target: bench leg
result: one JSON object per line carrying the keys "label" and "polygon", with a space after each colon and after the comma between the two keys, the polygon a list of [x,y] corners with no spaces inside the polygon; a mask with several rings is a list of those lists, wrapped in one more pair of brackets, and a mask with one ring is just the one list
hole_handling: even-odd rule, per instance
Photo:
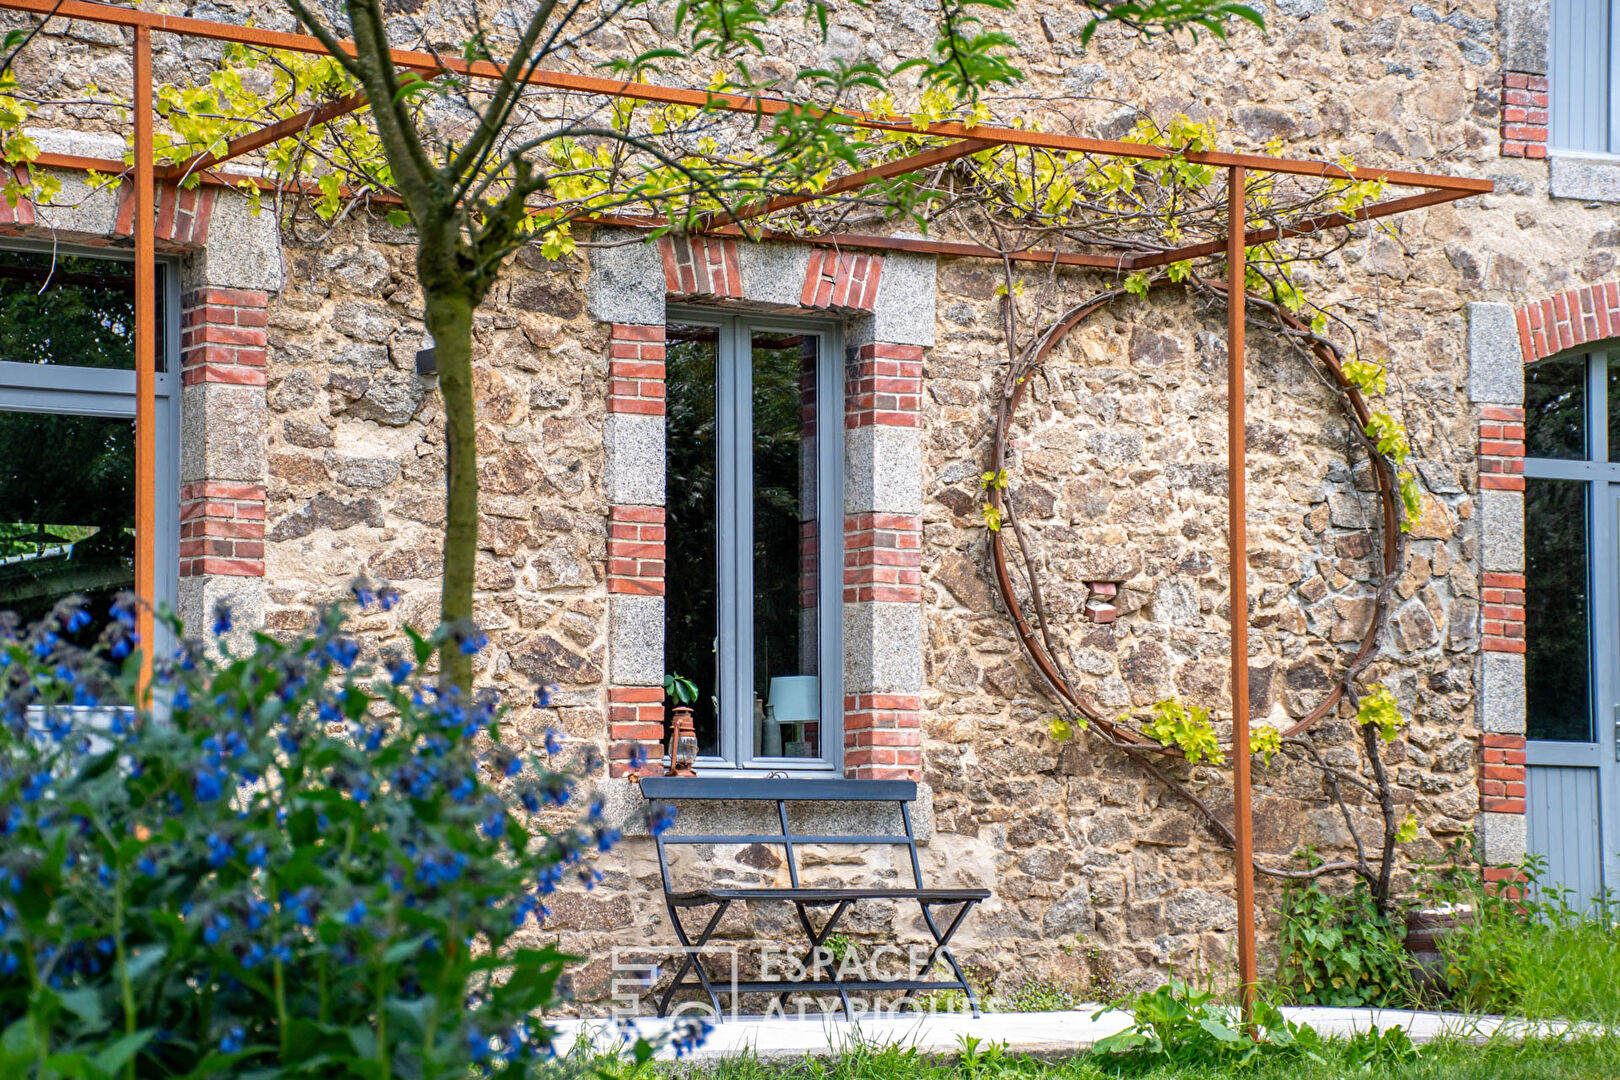
{"label": "bench leg", "polygon": [[717,1023],[721,1018],[719,998],[701,961],[700,952],[707,943],[731,904],[731,900],[722,900],[695,942],[691,942],[679,916],[678,910],[672,903],[667,907],[675,933],[683,948],[683,959],[670,986],[666,990],[659,1003],[657,1015],[661,1018],[667,1016],[669,1006],[676,992],[685,985],[684,979],[689,970],[695,969],[699,983],[710,999]]}
{"label": "bench leg", "polygon": [[[930,904],[924,900],[919,902],[924,920],[935,942],[923,969],[916,977],[917,981],[925,980],[939,958],[943,958],[948,964],[969,1001],[973,1017],[977,1018],[981,1015],[975,995],[962,970],[949,948],[949,943],[971,909],[977,904],[976,900],[961,901],[961,906],[942,934],[938,928],[930,910]],[[913,1001],[917,991],[912,989],[902,998],[903,1003]]]}
{"label": "bench leg", "polygon": [[[811,977],[817,976],[822,968],[817,953],[832,932],[840,919],[853,903],[846,900],[839,903],[819,933],[815,930],[808,914],[807,906],[801,902],[794,902],[800,922],[810,942],[810,947],[801,961],[801,969],[809,964]],[[852,1019],[852,1007],[846,991],[838,990],[847,1019]],[[791,991],[784,991],[779,997],[779,1004],[786,1010]]]}

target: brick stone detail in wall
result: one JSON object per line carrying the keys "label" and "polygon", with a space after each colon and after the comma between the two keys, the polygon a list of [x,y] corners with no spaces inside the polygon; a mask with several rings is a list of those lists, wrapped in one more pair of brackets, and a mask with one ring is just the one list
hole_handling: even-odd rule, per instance
{"label": "brick stone detail in wall", "polygon": [[1620,282],[1610,281],[1567,291],[1521,307],[1516,310],[1516,320],[1524,362],[1529,363],[1592,342],[1620,336]]}
{"label": "brick stone detail in wall", "polygon": [[[26,199],[19,199],[16,205],[12,206],[8,200],[0,197],[0,225],[30,226],[36,224],[35,210],[32,202]],[[19,184],[26,186],[29,182],[29,175],[26,166],[17,165],[10,168],[12,175]]]}
{"label": "brick stone detail in wall", "polygon": [[920,603],[922,598],[922,540],[920,516],[901,514],[860,514],[846,516],[844,528],[844,603],[873,601],[886,602]]}
{"label": "brick stone detail in wall", "polygon": [[266,386],[267,340],[267,294],[259,291],[205,287],[189,293],[183,298],[181,354],[182,380],[185,385],[207,382],[255,386]]}
{"label": "brick stone detail in wall", "polygon": [[1511,490],[1524,491],[1524,429],[1525,411],[1522,407],[1488,405],[1481,408],[1480,436],[1479,481],[1481,489]]}
{"label": "brick stone detail in wall", "polygon": [[609,522],[607,584],[609,593],[652,595],[663,596],[665,589],[665,511],[663,507],[637,506],[615,506],[610,508]]}
{"label": "brick stone detail in wall", "polygon": [[[627,597],[663,597],[665,589],[665,509],[658,505],[613,505],[609,507],[606,584],[609,593]],[[665,413],[665,329],[662,325],[612,324],[610,330],[610,381],[608,412],[662,417]],[[661,687],[617,684],[609,686],[609,766],[612,776],[630,775],[636,759],[644,759],[637,773],[657,772],[664,732],[663,692]]]}
{"label": "brick stone detail in wall", "polygon": [[[875,605],[865,610],[875,615],[884,606],[912,605],[915,611],[922,601],[922,515],[877,496],[878,478],[874,477],[873,503],[844,516],[844,605]],[[921,695],[895,692],[880,680],[876,685],[846,687],[844,727],[844,771],[848,777],[864,779],[915,779],[921,772]],[[845,361],[845,431],[868,429],[874,437],[909,439],[920,425],[923,347],[879,342],[851,349]],[[811,254],[811,275],[834,271],[835,259],[849,259],[830,251]],[[874,300],[880,260],[874,259],[867,285]]]}
{"label": "brick stone detail in wall", "polygon": [[875,308],[883,264],[882,256],[853,254],[818,248],[810,256],[800,303],[807,308],[824,309],[835,308],[871,311]]}
{"label": "brick stone detail in wall", "polygon": [[874,426],[919,427],[923,352],[920,346],[874,343],[858,347],[846,367],[846,428]]}
{"label": "brick stone detail in wall", "polygon": [[658,247],[664,271],[667,293],[678,298],[707,297],[722,299],[739,299],[742,295],[742,283],[736,241],[701,237],[666,236],[659,240]]}
{"label": "brick stone detail in wall", "polygon": [[608,412],[665,415],[665,329],[660,325],[613,324],[610,333],[610,382]]}
{"label": "brick stone detail in wall", "polygon": [[181,485],[179,573],[182,578],[215,575],[237,577],[263,577],[265,573],[264,552],[266,486],[259,484],[212,480],[204,480]]}
{"label": "brick stone detail in wall", "polygon": [[617,686],[609,688],[609,774],[615,777],[634,775],[662,775],[663,768],[661,763],[664,737],[664,693],[662,687]]}
{"label": "brick stone detail in wall", "polygon": [[1512,652],[1525,653],[1524,593],[1526,582],[1524,574],[1486,571],[1482,576],[1482,648],[1487,651]]}
{"label": "brick stone detail in wall", "polygon": [[1526,812],[1527,780],[1526,736],[1486,733],[1481,736],[1482,760],[1478,782],[1481,809],[1487,812],[1522,814]]}
{"label": "brick stone detail in wall", "polygon": [[1549,85],[1547,76],[1506,71],[1502,77],[1502,106],[1500,130],[1500,154],[1505,157],[1546,158],[1548,153]]}
{"label": "brick stone detail in wall", "polygon": [[[206,242],[214,207],[219,196],[219,189],[200,186],[190,189],[162,183],[157,194],[155,239],[179,244],[201,245]],[[133,235],[134,185],[125,183],[120,189],[115,231],[120,235]]]}
{"label": "brick stone detail in wall", "polygon": [[844,760],[846,776],[864,779],[915,779],[921,770],[921,695],[879,694],[857,694],[845,696]]}

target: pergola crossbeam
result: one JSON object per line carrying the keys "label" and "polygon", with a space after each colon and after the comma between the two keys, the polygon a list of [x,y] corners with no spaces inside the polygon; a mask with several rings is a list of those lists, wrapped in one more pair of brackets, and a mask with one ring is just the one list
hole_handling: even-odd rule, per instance
{"label": "pergola crossbeam", "polygon": [[[161,181],[179,181],[196,171],[215,167],[305,131],[353,113],[370,105],[365,92],[357,91],[320,106],[304,110],[278,121],[267,124],[247,134],[227,142],[225,150],[218,154],[199,153],[183,162],[157,169],[155,175]],[[435,78],[443,69],[416,72],[425,80]]]}
{"label": "pergola crossbeam", "polygon": [[[662,86],[537,69],[521,76],[524,84],[563,92],[768,117],[800,109],[836,125],[949,139],[952,143],[851,172],[812,191],[764,198],[700,218],[688,232],[735,237],[743,233],[742,223],[999,147],[1020,147],[1067,155],[1147,161],[1175,158],[1225,171],[1226,223],[1204,225],[1199,235],[1224,230],[1220,238],[1159,252],[1144,243],[1115,242],[1111,253],[1052,250],[1004,251],[973,243],[863,234],[800,235],[779,229],[760,228],[757,237],[823,246],[903,251],[1126,272],[1225,253],[1228,298],[1243,293],[1246,248],[1273,240],[1302,237],[1490,192],[1490,180],[1211,151],[1182,153],[1151,145],[999,126],[945,122],[917,125],[895,117],[826,110],[792,101]],[[0,0],[0,9],[133,28],[135,40],[135,210],[137,350],[137,590],[151,604],[155,579],[154,523],[155,495],[153,346],[156,339],[153,196],[156,183],[190,177],[212,185],[309,192],[313,184],[264,176],[220,174],[214,167],[365,107],[366,96],[352,93],[230,140],[221,154],[202,153],[154,173],[152,139],[151,33],[158,32],[324,56],[329,52],[318,38],[76,0]],[[1240,299],[1228,302],[1228,506],[1235,822],[1240,968],[1246,1019],[1251,1016],[1256,970],[1249,762],[1247,672],[1244,344],[1247,305]],[[1250,173],[1313,177],[1326,181],[1373,181],[1423,190],[1419,193],[1249,230],[1244,179]],[[507,71],[499,64],[393,49],[389,57],[397,67],[431,78],[445,75],[498,81]],[[663,218],[622,213],[595,215],[582,212],[553,221],[670,231],[675,224]],[[40,153],[35,166],[95,171],[128,178],[131,168],[121,161]],[[380,204],[400,205],[400,197],[386,190],[368,196]],[[144,644],[152,641],[149,609],[140,628]],[[1314,195],[1292,209],[1297,214],[1319,204]],[[356,48],[346,41],[338,47],[352,56]]]}
{"label": "pergola crossbeam", "polygon": [[[316,37],[119,7],[82,0],[0,0],[0,8],[192,36],[265,48],[326,55],[328,50]],[[981,139],[998,144],[1147,160],[1174,157],[1174,151],[1151,145],[986,125],[966,125],[949,120],[919,127],[909,122],[851,110],[822,113],[854,127],[965,139]],[[525,85],[657,103],[771,116],[807,106],[784,99],[695,90],[537,69],[521,77]],[[1394,185],[1445,189],[1466,195],[1488,193],[1494,188],[1491,180],[1430,174],[1224,152],[1200,152],[1184,154],[1186,161],[1218,167],[1362,181],[1381,180]],[[389,50],[395,66],[426,71],[444,71],[470,78],[499,81],[505,75],[505,66],[487,61],[471,61],[408,50]],[[338,47],[353,56],[354,44],[344,41]]]}
{"label": "pergola crossbeam", "polygon": [[750,203],[732,212],[721,211],[706,216],[700,221],[696,231],[710,231],[734,233],[741,230],[725,228],[744,220],[771,214],[789,208],[865,187],[869,184],[944,164],[999,145],[993,141],[980,139],[964,139],[948,145],[934,148],[855,172],[836,179],[813,192],[782,196]]}

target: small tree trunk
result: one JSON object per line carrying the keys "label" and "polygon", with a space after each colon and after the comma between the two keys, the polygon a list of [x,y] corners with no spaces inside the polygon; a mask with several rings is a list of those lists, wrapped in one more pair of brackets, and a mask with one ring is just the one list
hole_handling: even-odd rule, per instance
{"label": "small tree trunk", "polygon": [[[446,516],[443,540],[443,569],[440,618],[446,625],[472,621],[478,522],[478,486],[471,350],[472,317],[475,305],[466,293],[425,287],[426,322],[434,340],[441,393],[445,411],[446,481]],[[473,660],[449,637],[440,648],[440,686],[459,686],[464,693],[471,690]]]}

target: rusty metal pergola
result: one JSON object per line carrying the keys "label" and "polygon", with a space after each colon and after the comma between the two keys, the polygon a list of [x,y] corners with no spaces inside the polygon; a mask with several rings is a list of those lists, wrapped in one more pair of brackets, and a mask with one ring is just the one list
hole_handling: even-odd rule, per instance
{"label": "rusty metal pergola", "polygon": [[[228,162],[369,106],[364,93],[353,93],[299,112],[229,141],[225,149],[161,167],[154,164],[153,127],[152,33],[163,33],[267,49],[326,56],[327,50],[315,37],[75,0],[0,0],[0,10],[109,25],[133,30],[133,169],[123,161],[50,153],[38,154],[34,166],[117,175],[134,185],[134,219],[137,393],[136,431],[137,529],[136,591],[146,602],[139,632],[151,642],[155,570],[155,209],[156,184],[194,178],[201,183],[234,188],[245,181],[273,189],[273,180],[217,170]],[[844,233],[806,236],[763,229],[752,236],[843,248],[903,251],[1123,272],[1139,271],[1184,260],[1226,254],[1227,296],[1245,293],[1246,248],[1277,240],[1302,237],[1491,192],[1489,180],[1213,151],[1180,153],[1182,159],[1227,173],[1225,238],[1155,251],[999,250],[969,242]],[[842,175],[814,191],[779,196],[707,215],[688,233],[747,237],[742,222],[929,168],[994,147],[1014,147],[1148,162],[1173,156],[1173,151],[1147,144],[950,121],[917,126],[899,119],[839,110],[837,120],[858,128],[903,132],[952,140],[947,144]],[[1230,646],[1239,968],[1245,1014],[1252,1006],[1257,977],[1252,838],[1249,733],[1246,606],[1233,599]],[[1245,205],[1245,179],[1250,173],[1378,182],[1416,192],[1363,205],[1352,211],[1324,213],[1252,229]],[[1246,304],[1227,304],[1229,587],[1232,598],[1247,596],[1244,363]],[[786,99],[759,98],[536,69],[523,82],[535,88],[768,117],[797,106]],[[430,79],[449,73],[468,80],[499,80],[503,66],[405,50],[390,51],[395,67]],[[580,223],[660,229],[671,223],[654,217],[622,214],[574,218]],[[384,192],[373,199],[381,204],[400,201]]]}

